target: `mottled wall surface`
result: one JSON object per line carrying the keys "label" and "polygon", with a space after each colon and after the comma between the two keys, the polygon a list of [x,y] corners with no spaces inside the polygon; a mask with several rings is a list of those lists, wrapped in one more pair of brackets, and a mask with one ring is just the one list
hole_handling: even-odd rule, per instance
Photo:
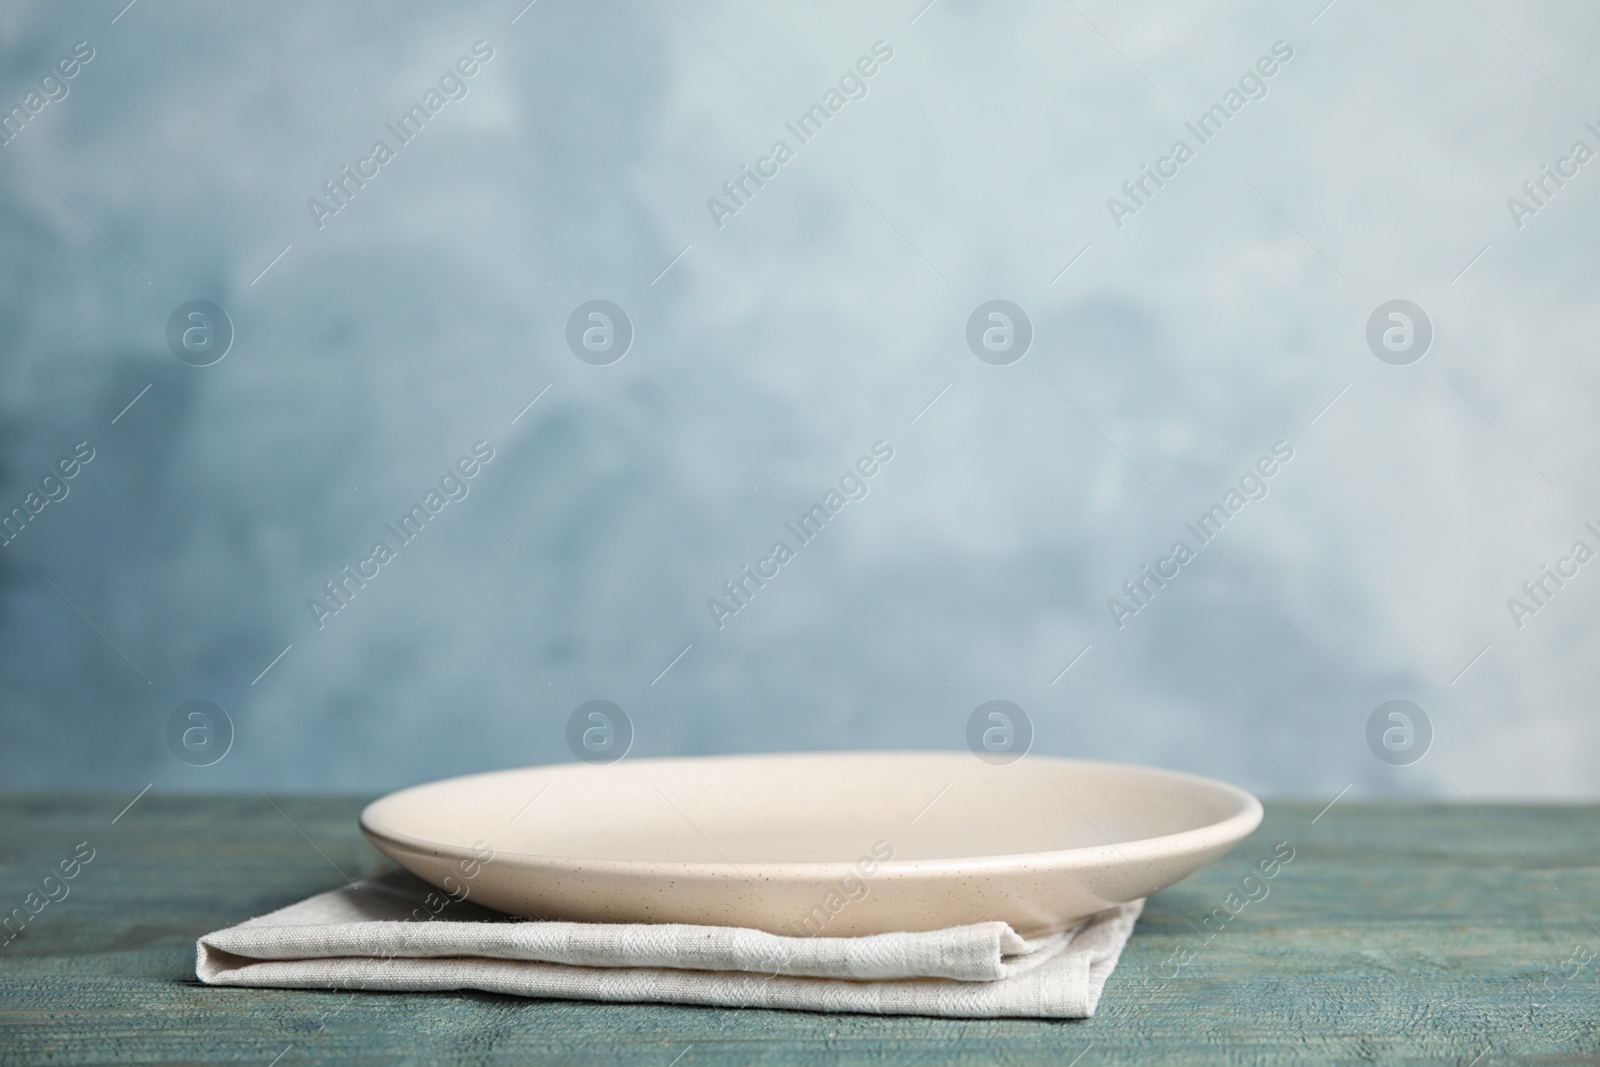
{"label": "mottled wall surface", "polygon": [[[585,700],[613,700],[632,720],[632,756],[796,749],[964,746],[975,707],[1009,699],[1031,720],[1034,752],[1162,764],[1281,794],[1596,795],[1595,630],[1600,544],[1594,251],[1600,188],[1600,87],[1591,52],[1600,14],[1577,3],[1036,4],[724,5],[699,0],[346,6],[115,1],[91,5],[8,4],[0,13],[0,105],[11,114],[0,156],[0,508],[22,510],[0,552],[0,774],[10,788],[373,790],[474,770],[569,758],[568,717]],[[180,759],[189,700],[224,708],[235,736],[222,760]],[[1396,698],[1422,709],[1433,736],[1421,761],[1384,745],[1368,721]],[[838,510],[809,542],[787,529],[833,489]],[[417,504],[429,521],[408,544],[388,528]],[[1219,503],[1227,524],[1206,542],[1186,526]],[[622,318],[568,320],[594,299],[620,307]]]}

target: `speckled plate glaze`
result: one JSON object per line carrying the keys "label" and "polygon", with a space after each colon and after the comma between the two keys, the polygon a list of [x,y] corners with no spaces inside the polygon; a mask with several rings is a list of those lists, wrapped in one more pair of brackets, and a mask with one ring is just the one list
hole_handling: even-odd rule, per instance
{"label": "speckled plate glaze", "polygon": [[580,921],[678,923],[751,927],[787,935],[854,936],[1002,920],[1029,937],[1069,928],[1088,915],[1172,884],[1226,852],[1259,825],[1263,811],[1256,797],[1221,782],[1154,768],[1038,756],[995,767],[964,752],[863,752],[624,760],[614,765],[560,764],[480,774],[411,787],[373,802],[362,814],[361,830],[378,849],[446,894],[519,916]]}

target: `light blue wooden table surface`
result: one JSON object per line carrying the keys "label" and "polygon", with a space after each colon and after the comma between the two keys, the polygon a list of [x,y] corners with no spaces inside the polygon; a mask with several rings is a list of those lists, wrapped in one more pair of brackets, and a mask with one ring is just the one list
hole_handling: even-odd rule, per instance
{"label": "light blue wooden table surface", "polygon": [[[1368,804],[1343,800],[1313,822],[1323,804],[1269,803],[1264,826],[1222,862],[1152,898],[1092,1021],[968,1021],[523,1000],[485,994],[368,994],[214,989],[193,981],[194,938],[341,883],[333,865],[356,877],[387,866],[355,830],[360,798],[273,798],[281,812],[259,795],[221,798],[146,796],[113,823],[128,797],[58,795],[0,797],[0,908],[21,907],[48,870],[87,841],[95,856],[72,880],[69,897],[45,905],[0,952],[0,1064],[368,1063],[609,1064],[691,1067],[710,1064],[1032,1063],[1083,1067],[1119,1063],[1283,1063],[1600,1063],[1600,807]],[[1211,932],[1203,924],[1254,862],[1282,840],[1295,852],[1266,894]]]}

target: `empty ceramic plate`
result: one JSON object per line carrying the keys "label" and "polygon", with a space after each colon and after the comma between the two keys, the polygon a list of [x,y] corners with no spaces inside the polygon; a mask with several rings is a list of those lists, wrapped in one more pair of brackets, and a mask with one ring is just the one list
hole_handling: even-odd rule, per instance
{"label": "empty ceramic plate", "polygon": [[853,936],[1004,920],[1026,936],[1058,931],[1112,905],[1144,897],[1183,878],[1230,849],[1260,823],[1263,808],[1252,795],[1220,782],[1160,769],[1034,756],[1006,766],[992,766],[962,752],[866,752],[625,760],[613,765],[562,764],[486,773],[421,785],[386,796],[365,808],[360,825],[371,843],[402,866],[451,895],[518,916],[609,923],[679,923],[751,927],[788,935]]}

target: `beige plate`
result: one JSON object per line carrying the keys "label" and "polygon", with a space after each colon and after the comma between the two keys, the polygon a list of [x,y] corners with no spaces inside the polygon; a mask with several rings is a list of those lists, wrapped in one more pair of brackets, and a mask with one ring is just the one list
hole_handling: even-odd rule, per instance
{"label": "beige plate", "polygon": [[1028,936],[1060,930],[1095,912],[1172,884],[1229,850],[1261,822],[1262,805],[1248,793],[1217,781],[1146,767],[1039,757],[997,768],[963,752],[864,752],[627,760],[611,766],[560,764],[481,774],[412,787],[375,801],[362,812],[361,829],[373,844],[396,862],[452,895],[516,915],[593,922],[667,922],[751,927],[794,935],[852,936],[1003,919]]}

